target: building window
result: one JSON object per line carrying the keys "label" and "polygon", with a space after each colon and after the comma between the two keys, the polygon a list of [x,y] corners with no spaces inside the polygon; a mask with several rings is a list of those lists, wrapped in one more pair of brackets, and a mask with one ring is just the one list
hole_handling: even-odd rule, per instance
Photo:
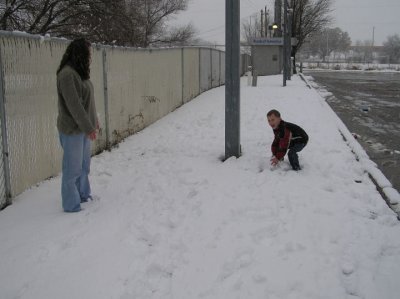
{"label": "building window", "polygon": [[274,61],[278,61],[278,55],[274,54],[272,57],[273,62]]}

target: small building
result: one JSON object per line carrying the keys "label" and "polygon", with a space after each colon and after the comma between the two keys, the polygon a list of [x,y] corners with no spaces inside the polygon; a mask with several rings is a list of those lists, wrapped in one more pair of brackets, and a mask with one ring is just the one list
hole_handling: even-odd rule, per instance
{"label": "small building", "polygon": [[283,38],[279,37],[273,37],[271,38],[264,37],[260,38],[254,38],[251,47],[251,52],[253,72],[255,70],[258,76],[274,75],[281,74],[283,67]]}

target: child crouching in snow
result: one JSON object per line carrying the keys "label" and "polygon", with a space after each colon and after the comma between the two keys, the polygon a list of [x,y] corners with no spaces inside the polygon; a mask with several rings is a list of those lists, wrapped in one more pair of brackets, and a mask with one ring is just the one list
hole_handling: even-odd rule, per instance
{"label": "child crouching in snow", "polygon": [[301,151],[306,145],[308,141],[308,136],[304,130],[300,127],[298,125],[283,121],[280,114],[278,110],[272,110],[267,113],[268,124],[272,127],[274,134],[274,140],[271,146],[272,153],[273,155],[271,159],[271,165],[274,166],[278,165],[279,162],[283,160],[288,150],[288,158],[293,170],[297,171],[301,169],[299,162],[297,153]]}

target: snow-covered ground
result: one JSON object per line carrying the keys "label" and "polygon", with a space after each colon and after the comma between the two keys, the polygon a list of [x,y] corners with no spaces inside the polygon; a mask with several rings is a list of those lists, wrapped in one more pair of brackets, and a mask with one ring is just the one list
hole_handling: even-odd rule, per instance
{"label": "snow-covered ground", "polygon": [[[84,211],[72,215],[61,211],[60,178],[47,181],[19,196],[12,205],[0,213],[0,297],[37,299],[52,298],[108,298],[129,299],[133,298],[226,299],[231,298],[308,299],[375,298],[396,299],[400,297],[400,224],[394,212],[389,209],[364,170],[363,163],[358,162],[339,132],[337,117],[318,94],[296,76],[283,89],[281,76],[259,77],[259,87],[247,87],[243,78],[241,108],[241,142],[244,156],[221,162],[224,151],[224,86],[205,93],[141,132],[129,138],[116,149],[93,158],[91,178],[93,192],[101,199],[84,204]],[[300,155],[303,171],[293,172],[286,161],[276,169],[269,168],[270,146],[273,136],[266,120],[266,112],[273,108],[280,110],[285,120],[299,124],[309,133],[310,142]]]}

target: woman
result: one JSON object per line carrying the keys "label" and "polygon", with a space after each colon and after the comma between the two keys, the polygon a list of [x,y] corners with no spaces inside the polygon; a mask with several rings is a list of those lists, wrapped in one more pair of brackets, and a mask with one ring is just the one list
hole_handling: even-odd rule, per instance
{"label": "woman", "polygon": [[98,128],[98,123],[94,99],[93,86],[90,80],[91,46],[89,42],[82,38],[71,42],[67,48],[63,56],[59,67],[57,71],[58,113],[57,126],[61,144],[63,150],[62,173],[62,184],[61,188],[62,200],[62,205],[65,212],[79,212],[81,209],[81,203],[88,201],[91,197],[91,191],[88,177],[90,170],[90,141],[96,139],[96,128]]}

